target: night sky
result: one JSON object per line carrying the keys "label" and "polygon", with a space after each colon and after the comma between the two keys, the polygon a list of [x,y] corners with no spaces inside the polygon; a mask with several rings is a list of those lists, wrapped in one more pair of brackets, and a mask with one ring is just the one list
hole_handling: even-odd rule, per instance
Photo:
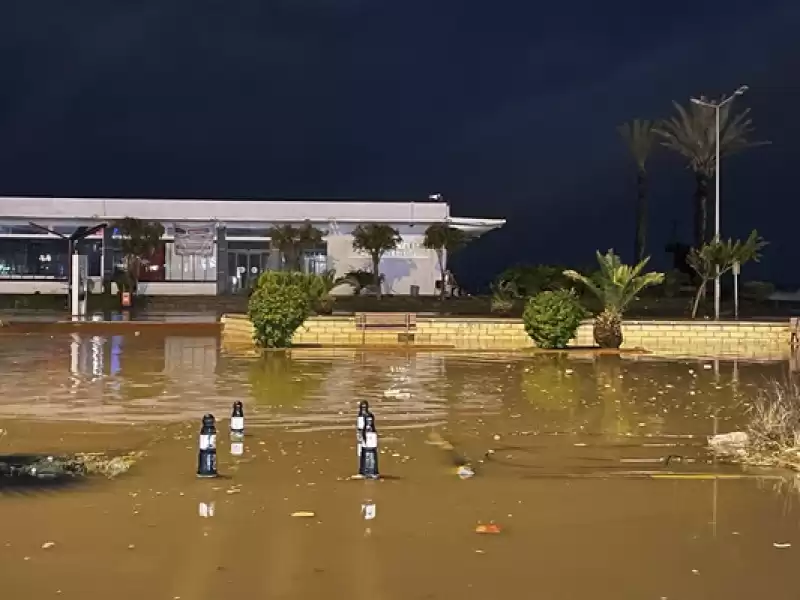
{"label": "night sky", "polygon": [[[722,235],[744,236],[755,226],[770,243],[762,264],[745,270],[744,275],[800,286],[799,252],[792,234],[800,228],[800,199],[795,189],[800,155],[800,2],[796,0],[730,0],[724,3],[631,0],[552,2],[445,0],[8,0],[0,4],[0,195],[422,199],[435,192],[445,195],[457,216],[506,217],[510,224],[464,250],[456,274],[469,283],[480,283],[515,261],[591,264],[594,249],[614,247],[629,259],[632,253],[635,170],[615,127],[628,119],[670,116],[672,99],[684,102],[692,95],[718,96],[746,83],[751,89],[737,104],[751,107],[757,138],[773,142],[722,162]],[[675,220],[684,241],[689,241],[693,179],[679,159],[662,150],[651,159],[650,251],[657,266],[669,265],[662,246],[670,240]]]}

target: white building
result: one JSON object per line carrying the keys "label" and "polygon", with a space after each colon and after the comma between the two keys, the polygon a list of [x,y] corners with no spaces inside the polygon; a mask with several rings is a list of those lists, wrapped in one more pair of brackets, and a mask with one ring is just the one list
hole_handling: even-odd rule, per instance
{"label": "white building", "polygon": [[[271,227],[308,221],[326,233],[321,247],[305,253],[303,263],[306,269],[318,272],[333,268],[339,276],[353,269],[371,269],[369,258],[353,250],[351,234],[356,225],[370,223],[389,224],[397,229],[403,238],[399,248],[383,257],[379,270],[385,275],[384,293],[407,294],[417,285],[421,294],[433,294],[440,276],[435,252],[421,247],[425,230],[431,223],[446,222],[475,237],[505,224],[504,220],[451,217],[448,203],[437,201],[402,202],[157,199],[0,197],[0,294],[66,294],[68,282],[68,242],[57,234],[69,236],[79,227],[112,222],[125,217],[162,222],[165,228],[163,245],[146,271],[141,274],[139,292],[149,295],[211,295],[233,293],[247,289],[263,270],[280,268],[282,258],[276,250],[271,250],[268,232]],[[88,256],[90,278],[93,292],[101,292],[103,279],[109,280],[121,257],[113,227],[109,227],[77,243],[78,252]],[[213,234],[213,248],[208,255],[178,255],[175,250],[175,229],[192,225]],[[52,234],[30,224],[46,227]]]}

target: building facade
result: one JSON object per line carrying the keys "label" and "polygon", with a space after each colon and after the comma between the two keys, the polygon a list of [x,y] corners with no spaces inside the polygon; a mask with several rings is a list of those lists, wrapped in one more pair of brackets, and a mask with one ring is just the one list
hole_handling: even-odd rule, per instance
{"label": "building facade", "polygon": [[[338,276],[357,269],[371,270],[369,257],[352,249],[352,232],[359,224],[376,223],[392,225],[403,237],[398,249],[385,255],[379,267],[385,278],[383,292],[393,294],[434,294],[440,277],[436,253],[423,247],[424,232],[431,223],[446,222],[473,237],[503,226],[505,220],[451,217],[448,203],[434,201],[406,202],[154,199],[0,197],[0,294],[67,294],[69,271],[69,243],[66,238],[79,228],[106,222],[110,226],[76,243],[76,251],[87,256],[91,291],[98,294],[122,262],[118,233],[112,222],[127,217],[163,223],[165,231],[160,247],[140,276],[139,293],[147,295],[211,295],[237,293],[247,290],[264,270],[280,270],[283,260],[279,252],[271,247],[269,229],[283,225],[299,225],[307,221],[325,233],[321,246],[306,251],[301,259],[304,270],[321,273],[332,268]],[[176,237],[189,230],[206,232],[207,249],[197,254],[186,254],[176,243]]]}

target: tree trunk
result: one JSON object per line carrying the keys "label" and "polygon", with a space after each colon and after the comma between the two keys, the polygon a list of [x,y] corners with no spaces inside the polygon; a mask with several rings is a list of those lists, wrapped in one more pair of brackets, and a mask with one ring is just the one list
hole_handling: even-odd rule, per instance
{"label": "tree trunk", "polygon": [[700,172],[695,173],[696,181],[696,187],[694,201],[694,247],[699,249],[702,245],[711,239],[708,228],[709,223],[708,218],[708,176]]}
{"label": "tree trunk", "polygon": [[443,249],[437,249],[437,255],[440,273],[441,281],[440,297],[443,301],[445,298],[445,280],[444,253]]}
{"label": "tree trunk", "polygon": [[636,229],[634,254],[635,264],[641,261],[645,258],[646,250],[647,210],[647,178],[645,169],[639,169],[637,176],[637,193],[636,216]]}
{"label": "tree trunk", "polygon": [[373,270],[373,282],[376,287],[377,297],[379,301],[382,297],[382,293],[380,279],[379,262],[380,264],[380,256],[372,256]]}
{"label": "tree trunk", "polygon": [[705,295],[706,283],[707,283],[705,279],[701,279],[699,284],[692,308],[691,318],[695,320],[701,298]]}
{"label": "tree trunk", "polygon": [[[709,222],[708,217],[708,176],[700,171],[696,173],[695,209],[694,224],[694,247],[698,249],[711,240],[708,229]],[[703,281],[701,285],[700,293],[703,298],[707,293],[707,282]]]}

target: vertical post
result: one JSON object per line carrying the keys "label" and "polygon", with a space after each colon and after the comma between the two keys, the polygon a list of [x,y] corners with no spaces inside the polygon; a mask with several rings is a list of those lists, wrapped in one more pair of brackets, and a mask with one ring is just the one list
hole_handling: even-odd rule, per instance
{"label": "vertical post", "polygon": [[[716,154],[715,163],[715,241],[720,242],[720,160],[721,156],[720,137],[720,114],[721,104],[715,105],[715,117],[716,121],[715,136],[715,150]],[[714,314],[715,320],[720,320],[721,287],[719,265],[715,265],[714,300]]]}
{"label": "vertical post", "polygon": [[215,253],[217,277],[217,295],[223,295],[230,292],[230,273],[228,273],[228,247],[226,226],[217,223],[216,230],[216,253]]}
{"label": "vertical post", "polygon": [[734,288],[734,316],[738,321],[739,315],[739,285],[740,263],[738,262],[734,262],[732,270],[733,274]]}
{"label": "vertical post", "polygon": [[73,318],[81,316],[81,303],[80,294],[81,290],[80,273],[80,255],[75,253],[70,256],[70,283],[69,287],[70,291],[70,299],[71,315]]}

